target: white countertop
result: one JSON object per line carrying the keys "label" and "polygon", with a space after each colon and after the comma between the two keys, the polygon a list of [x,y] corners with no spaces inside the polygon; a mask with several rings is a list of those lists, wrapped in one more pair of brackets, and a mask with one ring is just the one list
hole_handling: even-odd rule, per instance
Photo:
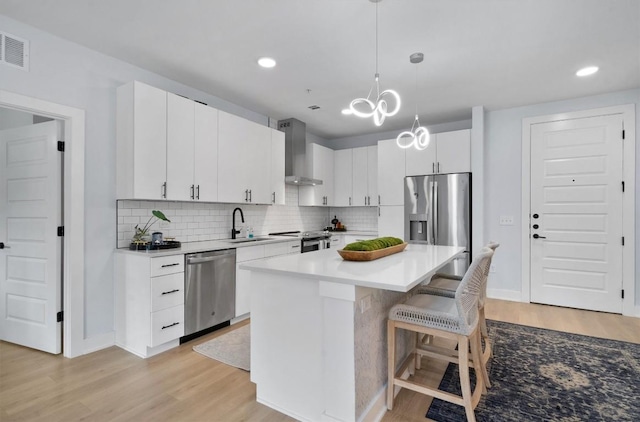
{"label": "white countertop", "polygon": [[[150,251],[141,250],[137,251],[126,248],[119,248],[115,250],[119,253],[138,255],[143,255],[151,257],[156,257],[176,255],[186,254],[217,250],[232,249],[284,242],[295,241],[299,242],[298,238],[283,236],[258,236],[261,237],[269,237],[269,240],[255,241],[239,243],[233,243],[233,239],[224,239],[212,241],[207,241],[182,243],[180,248],[156,250],[148,250]],[[235,240],[247,240],[242,237]]]}
{"label": "white countertop", "polygon": [[249,261],[240,265],[240,268],[252,271],[323,280],[346,284],[394,291],[407,292],[441,268],[455,256],[465,250],[461,247],[410,244],[404,251],[372,261],[359,262],[343,260],[334,248],[298,255],[286,255],[263,260]]}

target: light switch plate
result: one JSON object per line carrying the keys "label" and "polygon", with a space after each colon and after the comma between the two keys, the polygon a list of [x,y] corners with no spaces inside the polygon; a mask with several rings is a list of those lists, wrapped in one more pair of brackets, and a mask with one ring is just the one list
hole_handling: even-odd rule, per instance
{"label": "light switch plate", "polygon": [[514,224],[514,217],[512,216],[500,216],[499,220],[499,224],[502,225],[507,225],[509,226]]}

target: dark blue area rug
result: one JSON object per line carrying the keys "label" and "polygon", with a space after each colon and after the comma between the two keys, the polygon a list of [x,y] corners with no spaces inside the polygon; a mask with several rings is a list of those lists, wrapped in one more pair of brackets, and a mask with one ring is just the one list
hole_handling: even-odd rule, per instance
{"label": "dark blue area rug", "polygon": [[[535,422],[550,421],[569,422],[590,421],[640,421],[640,345],[493,321],[488,321],[490,337],[493,342],[494,358],[490,361],[489,374],[492,386],[482,398],[475,411],[477,422],[531,421]],[[466,420],[463,407],[434,399],[426,417],[441,422],[457,422]],[[458,364],[449,364],[439,389],[460,395]]]}

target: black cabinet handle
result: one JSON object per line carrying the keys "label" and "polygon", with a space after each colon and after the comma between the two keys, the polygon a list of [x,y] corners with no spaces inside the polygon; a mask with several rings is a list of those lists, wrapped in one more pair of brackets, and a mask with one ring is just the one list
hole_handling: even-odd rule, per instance
{"label": "black cabinet handle", "polygon": [[175,322],[169,325],[165,326],[164,325],[161,329],[163,330],[174,326],[179,325],[179,322]]}
{"label": "black cabinet handle", "polygon": [[199,193],[200,189],[199,185],[197,185],[196,190],[196,199],[198,200],[200,199],[199,195],[200,197]]}
{"label": "black cabinet handle", "polygon": [[543,236],[539,236],[538,234],[533,234],[533,238],[536,239],[545,239],[547,238]]}
{"label": "black cabinet handle", "polygon": [[180,263],[173,263],[171,264],[166,264],[161,266],[161,268],[171,267],[180,265]]}
{"label": "black cabinet handle", "polygon": [[174,290],[163,292],[160,294],[163,295],[169,294],[181,291],[178,289],[174,289]]}

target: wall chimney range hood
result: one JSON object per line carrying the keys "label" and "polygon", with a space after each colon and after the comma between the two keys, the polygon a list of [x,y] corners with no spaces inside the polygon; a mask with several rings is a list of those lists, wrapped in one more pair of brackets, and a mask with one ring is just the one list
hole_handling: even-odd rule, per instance
{"label": "wall chimney range hood", "polygon": [[322,180],[312,178],[311,170],[308,165],[306,154],[306,124],[294,118],[287,119],[278,121],[278,130],[285,133],[285,184],[301,186],[308,186],[323,185]]}

